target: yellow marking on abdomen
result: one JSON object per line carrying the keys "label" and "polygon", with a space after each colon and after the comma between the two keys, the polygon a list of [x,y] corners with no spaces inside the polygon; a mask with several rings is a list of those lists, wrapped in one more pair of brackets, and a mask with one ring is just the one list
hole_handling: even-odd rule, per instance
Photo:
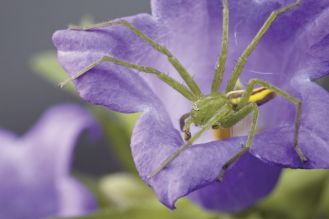
{"label": "yellow marking on abdomen", "polygon": [[[250,97],[248,102],[251,103],[255,103],[259,106],[271,100],[275,97],[275,93],[269,89],[268,89],[264,87],[260,87],[253,90],[252,94]],[[228,97],[233,96],[230,100],[231,103],[235,105],[238,105],[240,102],[243,95],[245,91],[243,90],[238,90],[240,91],[232,92],[232,93],[228,95]]]}

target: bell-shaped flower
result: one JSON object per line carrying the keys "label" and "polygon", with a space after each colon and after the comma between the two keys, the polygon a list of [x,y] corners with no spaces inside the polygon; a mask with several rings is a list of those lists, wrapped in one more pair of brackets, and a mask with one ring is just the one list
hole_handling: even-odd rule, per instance
{"label": "bell-shaped flower", "polygon": [[[132,152],[136,166],[142,179],[153,188],[162,203],[172,209],[176,200],[191,193],[191,198],[206,208],[228,211],[237,211],[249,206],[272,191],[276,184],[282,167],[301,168],[329,168],[329,124],[326,120],[329,116],[329,94],[313,81],[327,75],[329,71],[329,22],[329,0],[316,1],[304,0],[301,5],[280,15],[263,38],[249,59],[239,80],[246,86],[251,78],[258,78],[273,84],[301,100],[302,104],[301,127],[299,133],[299,146],[309,161],[302,163],[293,147],[295,106],[283,98],[278,97],[260,107],[259,130],[249,152],[227,170],[222,183],[216,182],[216,178],[225,163],[235,154],[239,152],[247,138],[236,136],[225,140],[219,141],[206,134],[195,144],[184,151],[157,175],[150,179],[147,176],[184,143],[179,128],[179,120],[182,115],[191,111],[192,103],[153,75],[148,75],[118,64],[103,62],[75,80],[76,87],[81,97],[91,103],[104,106],[112,110],[124,113],[142,112],[134,129],[131,142]],[[221,48],[222,24],[222,0],[152,0],[152,14],[141,14],[121,19],[129,22],[152,39],[167,48],[183,64],[205,94],[209,93],[214,76],[214,72]],[[53,40],[58,50],[58,58],[64,69],[72,76],[105,56],[109,56],[131,63],[155,68],[177,80],[181,80],[165,55],[161,54],[125,26],[121,25],[112,25],[83,31],[79,30],[62,30],[54,33]],[[239,57],[265,21],[271,12],[295,1],[281,0],[264,1],[254,0],[231,0],[230,5],[229,51],[224,81],[226,83]]]}
{"label": "bell-shaped flower", "polygon": [[18,219],[22,218],[29,219],[47,218],[50,216],[75,216],[90,212],[96,208],[96,204],[95,200],[89,191],[76,179],[70,175],[70,168],[74,147],[77,139],[83,130],[88,129],[93,132],[98,129],[96,125],[95,121],[87,111],[75,105],[61,105],[50,109],[42,117],[35,126],[22,136],[18,136],[5,130],[0,129],[0,176],[1,180],[0,187],[0,219]]}

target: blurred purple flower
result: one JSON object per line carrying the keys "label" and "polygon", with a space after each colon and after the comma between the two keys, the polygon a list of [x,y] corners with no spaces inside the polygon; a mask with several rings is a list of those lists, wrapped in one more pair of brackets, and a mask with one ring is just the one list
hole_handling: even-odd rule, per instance
{"label": "blurred purple flower", "polygon": [[4,130],[0,130],[0,176],[1,180],[0,187],[0,219],[32,219],[45,218],[51,216],[70,216],[83,214],[95,209],[96,205],[95,200],[82,184],[72,177],[69,172],[71,157],[78,136],[85,129],[95,128],[95,122],[86,110],[74,105],[62,105],[53,108],[46,113],[37,124],[27,133],[20,138]]}
{"label": "blurred purple flower", "polygon": [[[112,110],[126,113],[143,112],[134,129],[131,144],[133,156],[140,175],[154,190],[163,204],[174,209],[175,200],[192,192],[191,198],[206,208],[228,211],[236,211],[249,206],[272,191],[277,182],[282,167],[303,168],[329,168],[329,162],[329,123],[325,121],[329,116],[329,94],[312,81],[328,74],[329,64],[329,0],[305,0],[301,6],[282,15],[275,23],[252,55],[241,77],[241,81],[245,84],[252,78],[259,78],[274,84],[301,99],[303,104],[302,125],[300,132],[300,147],[309,160],[306,164],[302,164],[292,147],[294,107],[281,98],[277,98],[261,107],[260,126],[262,132],[257,135],[251,151],[230,168],[221,183],[214,182],[223,164],[237,152],[245,141],[245,137],[236,137],[221,141],[216,141],[207,135],[197,144],[185,151],[164,170],[149,181],[146,176],[183,143],[178,122],[180,116],[191,110],[191,103],[156,78],[111,63],[103,63],[75,81],[77,89],[82,98],[92,103],[105,106]],[[204,93],[209,93],[215,65],[220,51],[221,21],[221,0],[185,0],[152,0],[152,15],[142,14],[125,18],[153,39],[169,48],[172,52],[192,74]],[[58,51],[59,60],[63,67],[71,76],[106,54],[132,63],[154,67],[179,80],[166,58],[157,52],[126,28],[121,25],[84,31],[63,30],[55,33],[53,39]],[[272,11],[293,1],[283,0],[262,1],[256,0],[230,0],[230,39],[229,56],[225,80],[227,80],[236,60]]]}

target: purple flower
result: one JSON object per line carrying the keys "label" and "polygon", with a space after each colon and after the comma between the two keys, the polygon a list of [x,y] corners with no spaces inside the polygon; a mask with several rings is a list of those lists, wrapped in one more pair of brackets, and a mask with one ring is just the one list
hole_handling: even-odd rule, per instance
{"label": "purple flower", "polygon": [[83,109],[74,105],[62,105],[53,108],[47,112],[35,126],[27,133],[20,138],[4,130],[0,130],[0,176],[1,180],[0,189],[0,210],[1,214],[0,218],[6,219],[13,218],[21,218],[30,219],[45,218],[49,216],[70,216],[83,214],[95,209],[96,204],[94,199],[84,186],[71,176],[69,172],[70,163],[75,143],[81,131],[95,127],[95,122],[89,114]]}
{"label": "purple flower", "polygon": [[[118,65],[107,63],[100,64],[75,81],[80,96],[91,103],[105,106],[112,110],[127,113],[142,112],[133,132],[131,146],[135,164],[143,180],[153,188],[162,203],[173,209],[176,200],[191,193],[191,198],[206,208],[227,211],[237,211],[249,206],[272,191],[277,182],[282,167],[301,168],[329,168],[329,136],[327,132],[329,125],[326,120],[329,116],[329,94],[313,81],[327,75],[329,70],[329,23],[329,0],[314,1],[305,0],[302,5],[280,16],[270,29],[250,58],[240,78],[244,85],[252,78],[263,79],[277,86],[300,99],[303,105],[299,145],[309,161],[302,164],[293,148],[294,116],[294,105],[279,97],[260,107],[260,133],[256,136],[251,150],[228,170],[222,183],[214,182],[224,163],[240,150],[241,144],[245,143],[245,137],[236,137],[217,142],[209,135],[204,135],[199,142],[183,152],[165,169],[152,179],[146,177],[183,143],[178,121],[183,114],[191,111],[191,103],[187,101],[177,92],[153,76],[140,73]],[[220,51],[222,4],[220,0],[207,0],[203,1],[191,0],[152,0],[152,15],[140,14],[132,17],[124,18],[157,42],[167,47],[181,62],[193,76],[205,94],[209,93],[216,63]],[[156,51],[124,26],[120,25],[83,31],[65,30],[56,32],[53,37],[54,43],[58,50],[59,60],[63,67],[71,76],[106,55],[137,64],[156,68],[178,80],[177,74],[169,64],[167,58]],[[228,63],[224,81],[227,81],[238,58],[273,10],[293,2],[285,0],[262,1],[256,0],[230,0],[230,39]]]}

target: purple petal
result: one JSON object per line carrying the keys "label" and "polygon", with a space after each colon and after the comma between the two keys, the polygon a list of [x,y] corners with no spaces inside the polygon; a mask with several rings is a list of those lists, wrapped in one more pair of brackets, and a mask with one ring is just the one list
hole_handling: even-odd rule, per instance
{"label": "purple petal", "polygon": [[[220,50],[222,10],[221,1],[209,0],[201,1],[197,2],[192,0],[183,1],[177,0],[152,0],[152,13],[157,19],[161,26],[164,26],[168,39],[167,45],[173,53],[187,68],[192,74],[194,78],[205,92],[209,91],[216,63]],[[305,0],[302,5],[279,17],[278,21],[275,22],[250,58],[244,71],[241,77],[242,82],[245,84],[252,78],[257,78],[262,79],[284,88],[283,84],[294,74],[288,74],[294,71],[287,71],[281,67],[288,61],[292,59],[289,52],[282,54],[282,51],[287,51],[288,48],[294,47],[295,40],[290,40],[305,27],[307,23],[312,21],[323,9],[329,5],[329,1],[315,1]],[[259,1],[241,0],[239,1],[230,1],[230,37],[229,54],[226,73],[224,79],[224,87],[237,60],[261,26],[273,10],[293,2],[284,0],[270,1]],[[149,82],[152,84],[153,90],[160,98],[168,110],[176,128],[178,128],[178,119],[191,108],[190,104],[183,99],[177,92],[169,89],[156,79],[152,78]],[[162,68],[174,74],[169,66],[163,61],[166,67],[162,66]],[[170,110],[173,105],[177,106],[175,110]],[[306,62],[302,58],[299,63]],[[297,46],[297,48],[301,48],[302,43]],[[277,119],[271,122],[276,124]],[[276,105],[283,102],[277,101]],[[266,113],[265,117],[270,114]]]}
{"label": "purple petal", "polygon": [[[69,168],[72,151],[76,140],[79,135],[84,129],[93,127],[95,124],[88,113],[79,107],[72,105],[64,105],[53,108],[45,114],[35,127],[22,138],[15,138],[1,131],[0,160],[0,177],[4,179],[0,186],[0,209],[1,215],[5,218],[29,218],[34,219],[53,215],[64,216],[81,214],[95,209],[95,202],[90,193],[79,183],[69,175]],[[63,194],[64,188],[66,195]]]}
{"label": "purple petal", "polygon": [[[71,76],[102,57],[107,55],[122,59],[137,64],[141,64],[145,65],[154,62],[159,55],[146,43],[125,27],[121,26],[110,27],[87,31],[80,31],[66,30],[58,31],[54,34],[53,39],[54,43],[58,50],[58,58],[63,67]],[[109,107],[114,110],[127,113],[140,111],[146,106],[150,105],[154,100],[154,95],[143,80],[139,76],[137,72],[114,64],[107,63],[103,63],[91,70],[83,76],[76,80],[77,89],[82,97],[91,103],[104,105]],[[151,36],[155,33],[154,29],[156,28],[155,23],[149,15],[138,15],[127,19],[145,33]]]}
{"label": "purple petal", "polygon": [[59,207],[58,215],[67,217],[86,214],[96,209],[96,204],[94,199],[92,195],[79,181],[72,177],[65,177],[58,181],[56,187],[58,199]]}
{"label": "purple petal", "polygon": [[[266,44],[280,44],[295,38],[299,31],[303,30],[305,25],[310,22],[329,5],[329,1],[325,0],[314,1],[310,0],[303,0],[301,5],[279,16],[278,20],[272,25],[265,37],[265,41],[270,40],[276,41]],[[292,3],[296,2],[296,0],[275,0],[271,1],[263,0],[241,0],[237,1],[231,1],[230,5],[232,12],[232,22],[236,24],[241,23],[237,29],[243,30],[249,33],[257,32],[272,11]]]}
{"label": "purple petal", "polygon": [[320,78],[329,74],[329,55],[328,57],[329,49],[329,8],[325,8],[311,23],[310,21],[304,30],[297,39],[297,42],[294,49],[294,54],[291,58],[291,62],[290,66],[296,66],[295,71],[299,69],[308,69],[308,71],[304,71],[305,75],[309,76],[311,80],[314,80]]}
{"label": "purple petal", "polygon": [[265,109],[265,114],[274,116],[266,116],[262,121],[272,124],[276,120],[276,125],[268,125],[273,129],[258,136],[255,141],[253,151],[256,156],[260,157],[264,160],[279,163],[285,166],[295,168],[328,168],[328,163],[327,158],[329,149],[327,143],[329,139],[328,134],[325,130],[329,128],[324,119],[328,117],[329,93],[317,85],[312,80],[322,77],[328,74],[329,70],[327,51],[329,51],[329,36],[328,27],[329,9],[325,9],[314,21],[309,23],[299,37],[290,54],[290,58],[291,62],[285,67],[287,72],[296,72],[291,79],[287,77],[285,85],[280,85],[291,94],[299,98],[302,102],[302,122],[299,140],[299,145],[306,156],[309,160],[309,162],[302,164],[292,147],[292,143],[294,128],[293,119],[295,114],[293,105],[285,100],[277,100],[277,103],[272,103],[272,108]]}
{"label": "purple petal", "polygon": [[[254,52],[251,56],[241,77],[242,81],[246,83],[252,78],[257,78],[265,80],[283,88],[285,83],[293,76],[297,69],[295,68],[308,61],[304,55],[308,45],[304,40],[297,40],[303,32],[307,32],[309,36],[311,32],[304,29],[308,26],[314,26],[313,22],[318,20],[318,16],[329,6],[329,0],[318,1],[304,0],[300,6],[289,11],[281,15],[270,28]],[[273,10],[293,2],[285,0],[279,0],[275,1],[250,1],[254,3],[242,3],[243,1],[236,1],[242,4],[237,7],[249,12],[242,14],[239,18],[233,20],[239,25],[233,30],[236,38],[236,46],[229,62],[229,69],[233,69],[236,60],[242,52],[241,48],[245,48],[249,43],[262,24]],[[323,25],[327,22],[321,22],[318,28],[322,30],[327,29]],[[240,6],[245,4],[245,8]]]}
{"label": "purple petal", "polygon": [[[213,0],[208,0],[197,2],[190,0],[185,1],[175,0],[152,0],[152,11],[154,16],[167,27],[172,49],[174,53],[191,72],[204,90],[208,90],[213,77],[213,73],[220,50],[222,17],[221,8],[222,8],[221,1]],[[314,20],[319,13],[329,6],[329,1],[325,0],[316,1],[308,0],[304,0],[300,6],[280,16],[279,19],[275,22],[248,61],[246,68],[241,78],[243,82],[247,83],[250,78],[255,77],[262,78],[273,83],[278,84],[282,83],[286,78],[287,72],[283,73],[281,67],[286,61],[288,52],[282,54],[282,52],[293,46],[295,39],[308,23]],[[237,1],[230,1],[230,39],[229,54],[225,79],[227,80],[238,58],[265,21],[272,11],[293,2],[292,0],[278,0],[270,1],[248,0],[241,0]],[[271,73],[271,75],[255,73],[257,72]]]}
{"label": "purple petal", "polygon": [[[220,21],[219,14],[220,10],[216,11],[210,9],[213,7],[221,8],[219,2],[212,1],[210,6],[210,1],[193,1],[189,0],[185,1],[170,0],[168,1],[152,1],[152,14],[156,19],[159,25],[163,29],[167,40],[165,45],[186,68],[196,81],[204,92],[209,92],[210,88],[210,82],[213,77],[214,68],[220,48],[219,40],[220,36]],[[191,103],[185,99],[178,93],[152,77],[147,79],[154,92],[164,104],[169,113],[175,128],[179,128],[179,120],[181,116],[191,110]],[[169,72],[171,76],[180,81],[182,81],[172,66],[164,59],[159,61],[163,64],[158,66],[162,71]],[[175,106],[175,110],[172,110],[172,106]]]}
{"label": "purple petal", "polygon": [[[240,149],[240,144],[244,142],[245,138],[237,138],[225,141],[196,145],[185,151],[154,179],[147,181],[146,176],[177,148],[183,143],[179,133],[173,128],[178,126],[178,120],[180,116],[190,110],[190,104],[154,77],[143,76],[153,91],[162,100],[163,106],[158,100],[143,80],[128,69],[108,64],[103,64],[77,80],[77,87],[82,97],[90,102],[103,105],[120,112],[131,112],[142,111],[143,113],[135,128],[132,141],[132,149],[136,165],[142,178],[152,186],[163,203],[172,209],[177,199],[214,181],[222,165]],[[221,21],[221,1],[210,0],[197,2],[190,0],[153,0],[152,5],[154,18],[144,15],[130,18],[133,23],[158,42],[166,45],[194,77],[204,92],[209,90],[217,57],[220,51]],[[63,66],[71,75],[104,55],[112,55],[139,64],[150,64],[178,79],[177,74],[169,64],[165,57],[161,56],[126,29],[119,27],[110,27],[86,32],[68,31],[57,32],[54,36],[54,41],[59,50],[59,58]],[[244,84],[252,77],[263,79],[288,90],[291,88],[290,83],[295,71],[286,64],[296,43],[294,38],[309,21],[328,5],[328,1],[305,1],[301,7],[282,15],[267,34],[251,57],[242,76]],[[290,2],[282,0],[272,1],[231,1],[230,54],[227,67],[227,74],[234,67],[235,61],[272,11]],[[276,100],[264,106],[261,123],[269,128],[276,127],[291,122],[293,107],[278,97]],[[274,178],[267,191],[264,184],[261,188],[265,191],[253,195],[250,199],[246,198],[239,203],[230,203],[226,206],[217,206],[224,210],[231,211],[251,204],[269,192],[275,183],[276,174],[270,175]],[[269,161],[266,156],[275,150],[266,150],[264,143],[271,144],[273,139],[269,137],[261,141],[256,138],[253,151],[258,157],[264,148],[264,160]],[[275,109],[279,119],[271,115]],[[170,124],[171,118],[175,125]],[[279,137],[284,141],[288,138]],[[305,63],[302,58],[299,63]],[[290,48],[285,54],[281,53]]]}
{"label": "purple petal", "polygon": [[3,146],[9,145],[15,142],[17,137],[17,136],[12,133],[5,130],[0,129],[0,140],[1,144],[5,145]]}
{"label": "purple petal", "polygon": [[[213,21],[220,19],[216,23],[221,24],[221,1],[213,0],[208,0],[197,2],[193,0],[188,0],[184,1],[178,0],[152,0],[152,14],[159,19],[166,21],[166,23],[173,24],[185,22],[192,18],[197,22],[202,22],[206,19],[199,19],[206,15]],[[259,28],[272,11],[289,4],[295,2],[295,0],[275,0],[271,1],[263,0],[238,0],[238,1],[229,1],[230,12],[231,10],[230,17],[233,26],[239,22],[243,22],[249,25],[240,25],[242,29],[248,29],[251,31],[258,31]],[[310,0],[304,0],[302,4],[298,7],[298,11],[292,11],[281,16],[280,24],[275,24],[273,32],[278,31],[282,33],[287,37],[295,37],[290,34],[296,32],[296,29],[300,28],[312,19],[325,8],[329,6],[329,2],[325,0],[314,1]],[[284,28],[280,27],[284,24]],[[276,28],[280,28],[277,31]]]}
{"label": "purple petal", "polygon": [[329,115],[328,106],[329,108],[329,93],[314,83],[310,81],[310,79],[301,77],[297,75],[293,83],[296,88],[296,92],[302,101],[302,113],[301,128],[299,134],[299,146],[309,161],[304,164],[301,162],[293,148],[293,142],[294,124],[291,122],[287,122],[286,125],[278,127],[275,129],[267,131],[257,136],[254,142],[254,146],[251,151],[256,156],[264,160],[276,163],[285,166],[295,168],[329,168],[329,162],[328,158],[329,154],[329,134],[328,136],[329,124],[325,120]]}
{"label": "purple petal", "polygon": [[[52,108],[46,112],[32,129],[22,137],[21,141],[25,144],[31,144],[32,149],[30,149],[31,153],[35,153],[32,151],[37,151],[44,156],[37,162],[43,161],[45,164],[44,168],[49,168],[51,174],[55,177],[69,174],[69,168],[71,163],[71,159],[76,142],[82,131],[88,129],[94,133],[91,134],[97,134],[95,132],[99,131],[94,119],[91,116],[86,110],[78,106],[70,104],[67,104]],[[50,158],[54,162],[48,162]],[[31,156],[36,156],[32,154]]]}
{"label": "purple petal", "polygon": [[[152,171],[159,166],[161,162],[176,150],[183,142],[178,132],[173,129],[172,125],[168,119],[166,112],[158,109],[149,109],[143,113],[141,117],[138,121],[133,133],[131,146],[134,159],[140,175],[154,190],[162,203],[170,208],[174,208],[177,199],[214,182],[220,171],[224,163],[228,160],[241,149],[242,142],[237,138],[233,138],[229,140],[225,141],[210,142],[205,144],[194,145],[180,154],[167,168],[163,170],[156,176],[150,180],[146,178]],[[252,168],[254,177],[269,177],[268,181],[259,181],[255,186],[262,188],[254,194],[255,188],[249,188],[248,198],[244,193],[239,204],[233,201],[217,207],[224,211],[230,211],[240,209],[253,203],[268,194],[276,182],[279,172],[279,168],[271,168],[260,162],[251,162],[249,158],[245,158],[248,160],[241,163],[250,162],[249,166],[256,163],[256,166]],[[224,182],[235,181],[228,175],[234,175],[234,173],[246,174],[245,169],[238,165],[234,165],[231,170],[227,171],[228,179],[224,178]],[[223,188],[231,188],[227,183],[223,183]],[[240,189],[245,192],[246,186]],[[264,173],[266,166],[269,171]]]}
{"label": "purple petal", "polygon": [[165,28],[168,39],[167,46],[188,70],[201,87],[204,92],[209,92],[210,88],[210,82],[213,77],[214,68],[220,49],[221,26],[220,7],[221,9],[220,1],[209,0],[201,1],[185,0],[187,1],[173,0],[152,0],[152,13],[163,28]]}
{"label": "purple petal", "polygon": [[255,203],[259,199],[268,195],[275,187],[281,172],[281,168],[269,165],[246,153],[236,164],[231,171],[226,174],[222,183],[215,182],[203,188],[192,193],[189,197],[194,201],[203,207],[210,210],[225,211],[235,212],[248,207]]}

